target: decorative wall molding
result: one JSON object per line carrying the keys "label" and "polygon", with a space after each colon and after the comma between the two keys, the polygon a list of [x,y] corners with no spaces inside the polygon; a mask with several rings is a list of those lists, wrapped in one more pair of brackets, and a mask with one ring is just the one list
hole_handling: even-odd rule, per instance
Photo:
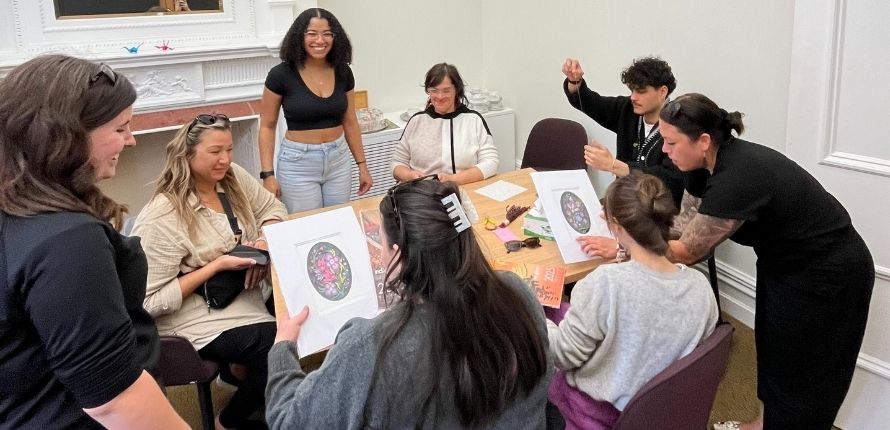
{"label": "decorative wall molding", "polygon": [[828,82],[828,96],[825,123],[825,139],[822,145],[822,159],[819,164],[851,170],[864,173],[890,177],[890,160],[840,151],[837,144],[838,137],[841,83],[844,63],[844,46],[847,22],[847,0],[836,0],[834,4],[835,9],[833,25],[829,30],[831,35],[831,49],[829,62],[831,66]]}
{"label": "decorative wall molding", "polygon": [[[717,260],[719,288],[723,311],[748,326],[754,328],[755,309],[738,296],[738,292],[751,299],[751,305],[756,298],[756,278],[732,266],[721,260]],[[857,361],[858,367],[890,381],[890,363],[864,353],[860,352]],[[885,281],[890,281],[890,268],[875,265],[876,278]],[[707,267],[700,264],[698,269],[707,274]],[[876,282],[876,286],[881,284]]]}
{"label": "decorative wall molding", "polygon": [[[218,13],[118,16],[94,18],[56,18],[52,0],[11,0],[8,4],[0,6],[0,12],[8,12],[14,16],[15,51],[11,52],[4,51],[0,61],[0,77],[13,67],[42,53],[65,53],[111,64],[125,64],[129,66],[144,66],[162,63],[186,62],[198,57],[203,61],[273,55],[277,55],[277,46],[294,18],[297,0],[278,0],[271,2],[260,0],[224,0],[223,11]],[[125,47],[143,44],[137,53],[130,53]],[[155,48],[167,42],[173,50],[162,50]]]}
{"label": "decorative wall molding", "polygon": [[246,82],[254,84],[264,84],[266,75],[270,69],[279,63],[280,59],[273,57],[259,58],[251,62],[247,62],[240,60],[221,60],[204,62],[204,70],[205,88],[210,89],[227,88],[240,85]]}
{"label": "decorative wall molding", "polygon": [[[134,109],[139,113],[256,99],[260,97],[268,70],[278,63],[278,45],[295,17],[298,0],[223,0],[223,11],[218,13],[116,16],[56,19],[53,0],[12,0],[0,5],[0,13],[11,13],[15,18],[13,52],[3,51],[0,57],[0,79],[20,63],[43,53],[61,53],[106,63],[129,78],[137,89],[138,96]],[[316,2],[300,0],[300,7],[314,7]],[[172,49],[158,49],[167,44]],[[139,50],[128,50],[134,46],[139,46]]]}
{"label": "decorative wall molding", "polygon": [[890,363],[887,362],[863,353],[860,353],[857,362],[857,367],[890,381]]}
{"label": "decorative wall molding", "polygon": [[885,281],[890,282],[890,268],[885,267],[876,265],[875,267],[876,275],[876,279],[882,280]]}
{"label": "decorative wall molding", "polygon": [[838,167],[856,171],[890,177],[890,160],[867,156],[837,151],[831,153],[822,160],[820,164]]}

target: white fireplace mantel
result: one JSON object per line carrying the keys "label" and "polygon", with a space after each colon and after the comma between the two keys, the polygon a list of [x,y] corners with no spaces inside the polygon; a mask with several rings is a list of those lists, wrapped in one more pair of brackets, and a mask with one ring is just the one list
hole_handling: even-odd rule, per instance
{"label": "white fireplace mantel", "polygon": [[[44,53],[63,53],[106,63],[130,78],[139,93],[135,108],[138,113],[259,98],[267,71],[279,62],[278,51],[280,42],[299,10],[316,6],[316,1],[290,0],[223,0],[223,11],[218,13],[201,13],[125,16],[73,19],[56,19],[52,0],[13,0],[0,3],[0,79],[22,62]],[[125,47],[140,46],[137,53],[130,53]],[[166,45],[173,49],[164,50],[157,47]]]}

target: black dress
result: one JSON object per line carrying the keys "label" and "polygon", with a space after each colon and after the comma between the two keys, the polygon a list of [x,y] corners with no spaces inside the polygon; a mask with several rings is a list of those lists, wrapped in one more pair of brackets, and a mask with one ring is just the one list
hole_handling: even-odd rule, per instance
{"label": "black dress", "polygon": [[778,152],[766,147],[739,139],[733,139],[719,147],[713,174],[705,180],[686,184],[689,193],[702,198],[699,213],[721,218],[743,220],[743,225],[729,238],[740,244],[753,247],[757,257],[757,283],[755,330],[758,366],[758,395],[764,403],[765,428],[786,428],[829,429],[849,387],[865,328],[874,280],[874,264],[866,245],[853,226],[846,210],[816,179],[794,162]]}

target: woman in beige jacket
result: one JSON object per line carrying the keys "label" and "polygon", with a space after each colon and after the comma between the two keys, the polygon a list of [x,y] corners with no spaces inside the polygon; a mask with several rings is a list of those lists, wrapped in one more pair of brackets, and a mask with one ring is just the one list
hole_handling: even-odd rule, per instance
{"label": "woman in beige jacket", "polygon": [[[229,120],[226,116],[201,114],[181,129],[167,146],[166,163],[153,198],[138,216],[132,233],[141,237],[149,268],[145,308],[155,317],[160,334],[174,334],[187,338],[203,358],[225,363],[236,363],[244,366],[247,373],[231,400],[216,419],[217,428],[243,427],[247,417],[264,404],[263,391],[267,376],[266,356],[275,336],[274,318],[266,309],[262,290],[267,268],[255,264],[254,260],[227,255],[239,242],[265,249],[266,243],[261,231],[261,226],[283,220],[286,215],[284,205],[278,201],[242,168],[231,162],[233,143]],[[247,269],[244,290],[226,308],[212,308],[195,291],[218,272]],[[228,201],[241,234],[237,236],[223,207]]]}

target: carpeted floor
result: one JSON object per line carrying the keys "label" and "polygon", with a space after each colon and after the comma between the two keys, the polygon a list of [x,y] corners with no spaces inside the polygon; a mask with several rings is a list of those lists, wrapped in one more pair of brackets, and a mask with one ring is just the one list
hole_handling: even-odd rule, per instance
{"label": "carpeted floor", "polygon": [[[711,421],[736,420],[743,421],[753,419],[759,412],[759,403],[756,397],[756,374],[753,330],[730,317],[726,317],[735,328],[730,359],[727,371],[719,388],[711,415]],[[178,413],[195,429],[201,429],[200,413],[197,403],[197,396],[195,388],[190,386],[169,387],[168,394],[171,402]],[[213,384],[213,399],[216,411],[229,400],[232,392],[215,384]]]}

